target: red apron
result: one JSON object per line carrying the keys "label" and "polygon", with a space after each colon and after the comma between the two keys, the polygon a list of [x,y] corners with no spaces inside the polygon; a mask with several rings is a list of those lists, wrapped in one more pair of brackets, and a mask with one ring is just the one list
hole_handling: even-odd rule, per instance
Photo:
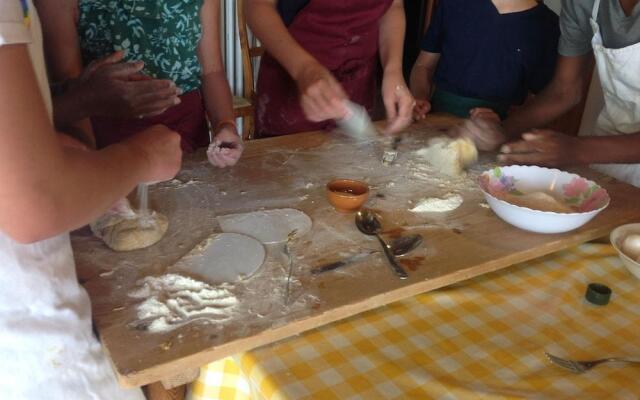
{"label": "red apron", "polygon": [[[324,66],[332,72],[352,101],[362,105],[371,111],[376,89],[376,73],[378,64],[379,22],[394,0],[312,0],[296,16],[288,30],[295,40]],[[307,120],[300,105],[298,89],[295,82],[286,71],[271,55],[265,54],[261,60],[256,91],[256,131],[259,136],[276,136],[313,130],[330,129],[334,127],[334,122],[330,120],[317,123]]]}
{"label": "red apron", "polygon": [[97,144],[99,149],[124,140],[145,129],[157,124],[164,125],[180,134],[182,151],[191,152],[200,147],[207,146],[210,141],[205,109],[202,96],[199,90],[194,90],[181,96],[181,103],[168,109],[163,113],[157,116],[139,119],[124,119],[108,117],[92,117],[92,124]]}

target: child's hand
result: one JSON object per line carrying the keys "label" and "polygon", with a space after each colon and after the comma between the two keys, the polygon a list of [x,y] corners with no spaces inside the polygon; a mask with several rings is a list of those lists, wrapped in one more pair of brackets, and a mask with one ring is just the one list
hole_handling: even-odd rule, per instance
{"label": "child's hand", "polygon": [[207,151],[208,158],[212,165],[222,168],[235,165],[240,158],[243,151],[242,139],[240,137],[234,130],[224,125],[223,127],[215,136],[213,141]]}
{"label": "child's hand", "polygon": [[500,148],[501,153],[498,157],[499,161],[506,164],[531,164],[547,166],[553,166],[576,165],[585,164],[584,158],[589,152],[583,150],[583,141],[579,138],[570,136],[551,130],[534,130],[522,135],[523,140],[504,145]]}
{"label": "child's hand", "polygon": [[496,112],[489,108],[478,107],[471,110],[470,113],[470,117],[473,121],[473,119],[483,119],[491,121],[500,125],[501,121],[500,116]]}
{"label": "child's hand", "polygon": [[495,118],[489,115],[485,115],[472,117],[466,120],[460,125],[454,127],[449,131],[449,135],[456,137],[466,137],[473,141],[478,149],[484,151],[492,151],[497,149],[500,145],[506,141],[507,137],[499,118]]}
{"label": "child's hand", "polygon": [[300,93],[300,100],[301,106],[305,115],[310,121],[317,122],[332,119],[336,120],[344,118],[348,113],[345,102],[348,98],[339,82],[334,77],[328,69],[316,62],[314,62],[304,68],[300,76],[295,79]]}
{"label": "child's hand", "polygon": [[408,126],[413,122],[413,112],[416,102],[413,96],[407,87],[404,78],[401,73],[385,73],[383,78],[382,87],[382,96],[386,111],[387,117],[387,125],[384,134],[393,134],[397,133]]}
{"label": "child's hand", "polygon": [[429,101],[427,100],[416,99],[416,104],[413,111],[413,115],[415,120],[421,120],[425,118],[428,113],[431,109],[431,105]]}

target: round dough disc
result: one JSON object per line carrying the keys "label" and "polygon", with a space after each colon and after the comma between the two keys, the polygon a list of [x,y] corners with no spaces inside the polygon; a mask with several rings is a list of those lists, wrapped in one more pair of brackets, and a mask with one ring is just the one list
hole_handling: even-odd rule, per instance
{"label": "round dough disc", "polygon": [[242,234],[230,233],[221,233],[210,236],[195,247],[175,264],[171,268],[193,275],[212,283],[234,282],[253,275],[263,263],[266,255],[264,246],[257,240]]}
{"label": "round dough disc", "polygon": [[140,249],[148,247],[156,243],[163,237],[167,230],[168,226],[168,220],[166,216],[157,212],[153,212],[150,216],[142,217],[136,214],[134,217],[128,216],[120,216],[116,215],[112,216],[108,222],[98,229],[94,229],[94,234],[102,239],[107,246],[116,251],[128,251]]}
{"label": "round dough disc", "polygon": [[311,229],[312,223],[308,215],[301,211],[294,209],[286,208],[288,209],[279,209],[259,211],[241,214],[234,214],[217,217],[219,223],[222,231],[247,235],[257,239],[265,244],[281,243],[287,241],[289,234],[294,231],[296,236],[301,236],[307,233]]}

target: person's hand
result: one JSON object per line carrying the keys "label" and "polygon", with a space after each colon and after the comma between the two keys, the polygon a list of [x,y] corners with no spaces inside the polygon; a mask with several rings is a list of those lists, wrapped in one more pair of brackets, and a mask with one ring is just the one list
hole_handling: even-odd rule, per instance
{"label": "person's hand", "polygon": [[401,73],[393,73],[389,72],[384,74],[382,85],[382,96],[387,115],[387,125],[384,132],[386,134],[393,134],[397,133],[408,126],[413,122],[413,112],[416,102],[408,88]]}
{"label": "person's hand", "polygon": [[168,180],[174,178],[181,166],[182,152],[180,145],[180,135],[163,125],[155,125],[141,132],[126,140],[124,144],[132,146],[138,156],[147,161],[147,167],[142,182],[145,183],[153,183]]}
{"label": "person's hand", "polygon": [[470,118],[465,120],[462,124],[454,127],[448,133],[454,137],[466,137],[473,141],[478,149],[484,151],[491,151],[495,150],[506,141],[507,136],[501,124],[500,118],[491,110],[480,108],[476,108],[470,112]]}
{"label": "person's hand", "polygon": [[416,104],[413,111],[413,115],[414,119],[419,120],[426,118],[426,116],[431,109],[431,102],[425,99],[416,99]]}
{"label": "person's hand", "polygon": [[500,116],[493,110],[489,108],[478,107],[474,108],[470,112],[470,119],[483,119],[491,121],[500,124],[501,120]]}
{"label": "person's hand", "polygon": [[183,92],[172,81],[153,79],[140,73],[144,66],[143,61],[129,62],[122,62],[124,52],[116,52],[111,55],[93,62],[86,67],[82,74],[69,88],[80,92],[86,106],[90,108],[88,114],[94,116],[103,116],[133,118],[149,117],[160,114],[169,108],[180,103],[179,95]]}
{"label": "person's hand", "polygon": [[242,142],[242,140],[235,130],[226,125],[225,124],[215,136],[207,151],[207,156],[212,165],[222,168],[235,165],[240,158],[244,148]]}
{"label": "person's hand", "polygon": [[584,164],[583,157],[586,153],[583,148],[581,139],[550,130],[534,130],[522,135],[523,140],[503,145],[500,149],[501,153],[498,157],[499,161],[506,164],[531,164],[556,167],[559,166]]}
{"label": "person's hand", "polygon": [[348,111],[344,103],[348,98],[339,82],[333,76],[330,71],[315,61],[304,68],[296,81],[300,94],[300,103],[306,118],[314,122],[318,122],[330,119],[341,119],[346,116]]}

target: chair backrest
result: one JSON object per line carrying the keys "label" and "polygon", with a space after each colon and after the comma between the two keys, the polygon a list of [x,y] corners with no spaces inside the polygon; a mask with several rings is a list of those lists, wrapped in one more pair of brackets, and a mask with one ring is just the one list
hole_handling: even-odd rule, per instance
{"label": "chair backrest", "polygon": [[248,29],[246,21],[245,6],[245,0],[237,0],[237,6],[238,30],[241,50],[243,69],[243,97],[251,101],[253,105],[255,94],[255,88],[253,64],[253,59],[262,56],[265,50],[259,46],[250,47]]}

